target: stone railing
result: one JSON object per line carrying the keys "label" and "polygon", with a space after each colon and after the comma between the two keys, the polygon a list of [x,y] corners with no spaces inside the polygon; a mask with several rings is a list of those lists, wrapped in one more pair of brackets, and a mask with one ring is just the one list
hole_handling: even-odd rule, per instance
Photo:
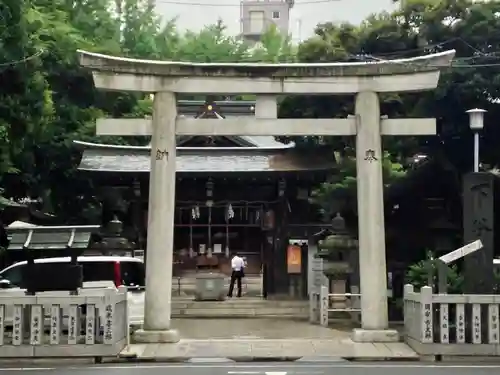
{"label": "stone railing", "polygon": [[312,268],[312,286],[309,295],[309,319],[311,323],[315,324],[319,323],[323,326],[328,326],[329,322],[330,313],[344,313],[348,314],[353,322],[359,322],[361,313],[360,302],[361,304],[361,295],[357,286],[352,286],[350,293],[329,293],[329,286],[330,282],[324,274],[324,261],[320,258],[314,258]]}
{"label": "stone railing", "polygon": [[127,292],[123,286],[118,289],[110,288],[82,289],[78,295],[71,295],[66,292],[46,292],[31,296],[26,295],[20,290],[5,290],[0,293],[0,358],[11,357],[93,357],[97,359],[109,356],[116,356],[128,343],[129,334]]}
{"label": "stone railing", "polygon": [[[329,290],[327,286],[321,286],[318,291],[312,291],[310,294],[310,323],[318,323],[323,326],[327,327],[329,323],[330,313],[345,313],[349,315],[352,321],[356,323],[360,321],[361,307],[360,308],[361,295],[357,286],[351,287],[351,293],[340,293],[335,294],[329,293]],[[344,302],[341,304],[338,302]]]}
{"label": "stone railing", "polygon": [[500,354],[500,336],[499,313],[500,295],[469,295],[433,294],[431,288],[427,286],[421,288],[420,292],[415,292],[413,285],[405,285],[404,292],[404,311],[405,341],[417,352],[422,355],[458,355],[462,356],[473,355],[495,356]]}

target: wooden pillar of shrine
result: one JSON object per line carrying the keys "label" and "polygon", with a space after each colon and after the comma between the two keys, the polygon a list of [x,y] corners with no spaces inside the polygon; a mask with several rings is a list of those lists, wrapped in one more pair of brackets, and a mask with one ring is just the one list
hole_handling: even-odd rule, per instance
{"label": "wooden pillar of shrine", "polygon": [[275,281],[273,269],[274,265],[274,246],[275,238],[274,234],[275,226],[275,214],[274,207],[270,206],[265,206],[264,216],[262,220],[263,250],[263,296],[266,298],[275,294]]}
{"label": "wooden pillar of shrine", "polygon": [[288,231],[288,202],[286,194],[286,184],[285,180],[280,180],[278,184],[278,200],[275,206],[275,224],[273,253],[272,260],[273,264],[274,292],[275,295],[288,295],[289,291],[289,277],[287,271],[287,261]]}

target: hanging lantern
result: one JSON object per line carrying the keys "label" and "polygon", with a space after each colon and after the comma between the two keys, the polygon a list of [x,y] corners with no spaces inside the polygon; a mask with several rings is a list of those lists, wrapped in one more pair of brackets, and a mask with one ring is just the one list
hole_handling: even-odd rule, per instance
{"label": "hanging lantern", "polygon": [[234,217],[234,211],[231,204],[229,204],[227,210],[227,219],[233,219]]}
{"label": "hanging lantern", "polygon": [[229,255],[229,228],[226,224],[226,238],[225,255],[228,259]]}
{"label": "hanging lantern", "polygon": [[213,197],[213,193],[214,185],[213,181],[210,179],[209,179],[206,184],[206,196],[209,197]]}
{"label": "hanging lantern", "polygon": [[283,179],[281,179],[278,184],[278,194],[280,197],[284,196],[286,187],[286,181]]}

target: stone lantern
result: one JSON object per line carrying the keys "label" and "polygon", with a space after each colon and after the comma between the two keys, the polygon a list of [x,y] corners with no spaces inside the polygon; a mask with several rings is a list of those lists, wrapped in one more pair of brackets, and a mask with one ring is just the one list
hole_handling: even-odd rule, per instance
{"label": "stone lantern", "polygon": [[452,223],[443,215],[438,217],[429,224],[429,228],[431,232],[433,241],[432,242],[432,247],[434,251],[437,255],[442,255],[455,249],[457,235],[460,229]]}
{"label": "stone lantern", "polygon": [[[316,256],[323,259],[323,271],[325,275],[329,280],[331,294],[343,294],[349,292],[352,286],[359,286],[359,277],[358,240],[348,233],[346,229],[345,221],[339,213],[333,218],[331,228],[323,239],[318,241],[318,252]],[[334,306],[341,308],[343,306],[335,306],[343,303],[344,298],[333,298]]]}
{"label": "stone lantern", "polygon": [[102,235],[102,239],[95,247],[103,253],[107,255],[117,255],[121,256],[126,255],[131,256],[132,251],[134,247],[134,244],[130,242],[127,238],[123,236],[123,224],[115,215],[112,220],[105,225]]}

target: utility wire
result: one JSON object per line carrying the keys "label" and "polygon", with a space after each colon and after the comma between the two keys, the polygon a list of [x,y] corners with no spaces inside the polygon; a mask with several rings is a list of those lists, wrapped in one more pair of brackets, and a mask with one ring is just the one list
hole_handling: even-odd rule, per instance
{"label": "utility wire", "polygon": [[19,60],[15,60],[13,61],[0,63],[0,67],[2,67],[16,65],[24,63],[34,59],[42,55],[44,51],[45,50],[41,49],[34,54],[32,55]]}
{"label": "utility wire", "polygon": [[[361,54],[351,55],[350,57],[359,61],[363,61],[370,63],[391,62],[395,64],[401,64],[410,66],[416,64],[411,62],[406,62],[398,63],[393,60],[383,58],[392,56],[396,54],[403,54],[413,52],[422,51],[445,46],[445,45],[455,41],[461,41],[474,50],[477,55],[473,56],[458,58],[452,61],[451,68],[469,68],[492,67],[499,67],[500,63],[478,63],[472,64],[466,62],[476,59],[482,59],[486,58],[491,59],[497,58],[500,59],[500,52],[484,53],[471,45],[459,37],[455,37],[448,40],[416,49],[402,50],[391,53],[371,55],[373,54]],[[0,67],[15,65],[24,63],[41,56],[44,52],[43,48],[34,54],[25,58],[8,62],[0,63]],[[433,67],[444,67],[437,65]]]}
{"label": "utility wire", "polygon": [[[473,59],[480,58],[497,57],[500,53],[500,52],[485,53],[472,45],[462,38],[460,37],[454,37],[447,40],[438,43],[434,43],[423,46],[418,48],[383,53],[369,54],[375,58],[394,57],[404,55],[417,52],[426,51],[437,49],[445,46],[454,42],[461,42],[468,47],[474,51],[475,55],[467,57],[463,57],[463,59]],[[496,35],[500,37],[500,34]]]}

